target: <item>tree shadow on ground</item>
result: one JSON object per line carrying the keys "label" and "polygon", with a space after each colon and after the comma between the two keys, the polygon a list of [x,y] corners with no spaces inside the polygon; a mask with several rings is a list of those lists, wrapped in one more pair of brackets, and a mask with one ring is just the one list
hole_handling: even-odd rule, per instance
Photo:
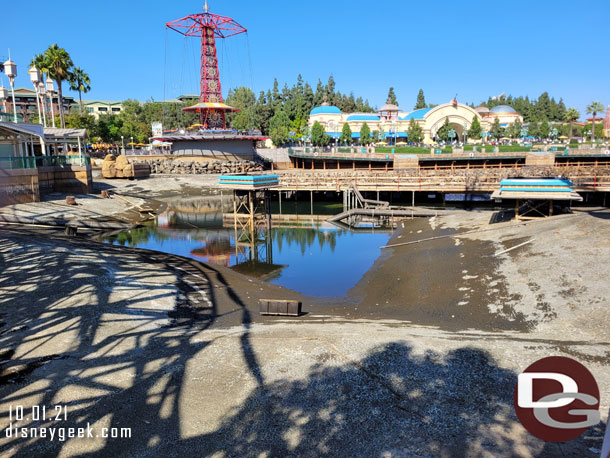
{"label": "tree shadow on ground", "polygon": [[[444,353],[415,353],[410,345],[400,341],[375,348],[354,361],[324,339],[314,339],[324,351],[307,356],[312,361],[303,374],[289,361],[273,373],[275,362],[262,364],[256,341],[250,332],[252,317],[241,297],[218,269],[176,256],[105,246],[60,238],[29,242],[35,235],[13,230],[8,237],[0,233],[0,311],[4,325],[0,331],[0,347],[8,352],[0,367],[5,378],[0,381],[0,420],[3,429],[8,423],[8,405],[68,405],[69,418],[65,425],[30,421],[29,426],[50,426],[131,428],[131,438],[70,442],[0,437],[0,452],[16,456],[54,456],[58,455],[99,456],[351,456],[512,456],[527,450],[542,456],[556,456],[517,427],[511,402],[517,374],[499,367],[486,350],[464,347]],[[214,340],[201,338],[223,314],[236,313],[241,326],[235,351],[222,356],[227,366],[244,360],[243,371],[255,382],[251,391],[209,432],[185,437],[184,423],[207,425],[209,412],[184,413],[194,386],[199,397],[209,396],[211,385],[204,369],[201,381],[190,379],[186,369],[195,357],[206,357]]]}
{"label": "tree shadow on ground", "polygon": [[[517,375],[511,371],[499,368],[487,352],[480,349],[465,347],[442,354],[430,351],[423,355],[414,354],[411,346],[404,343],[391,343],[373,350],[361,360],[347,362],[336,354],[330,353],[321,358],[325,362],[314,365],[307,378],[300,380],[281,379],[261,385],[223,421],[222,426],[212,433],[173,445],[180,450],[197,450],[204,455],[251,457],[266,456],[282,457],[287,456],[442,456],[447,457],[486,456],[517,456],[527,450],[534,456],[555,456],[566,448],[565,444],[545,447],[518,426],[513,407],[513,393]],[[583,444],[575,440],[567,449],[583,452]],[[163,454],[171,451],[167,448],[160,448]]]}

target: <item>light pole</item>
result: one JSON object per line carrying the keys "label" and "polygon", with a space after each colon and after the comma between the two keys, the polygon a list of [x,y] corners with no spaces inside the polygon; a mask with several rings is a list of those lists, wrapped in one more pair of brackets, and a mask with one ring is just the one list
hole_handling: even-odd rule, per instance
{"label": "light pole", "polygon": [[39,122],[42,126],[42,117],[38,87],[38,83],[40,82],[40,73],[38,69],[33,65],[28,72],[31,81],[34,87],[36,93],[37,111],[38,109]]}
{"label": "light pole", "polygon": [[134,147],[133,137],[129,137],[131,138],[132,150],[132,155],[135,154]]}
{"label": "light pole", "polygon": [[43,81],[39,81],[38,86],[38,93],[40,94],[41,106],[42,110],[43,122],[44,127],[47,127],[47,116],[46,95],[46,90]]}
{"label": "light pole", "polygon": [[121,135],[122,148],[121,153],[124,154],[125,154],[125,152],[124,137],[125,136]]}
{"label": "light pole", "polygon": [[4,64],[4,69],[5,73],[9,79],[9,82],[11,87],[12,99],[14,118],[14,122],[17,123],[17,117],[16,102],[14,88],[14,82],[17,75],[17,67],[15,62],[10,59],[10,50],[9,53],[9,58]]}
{"label": "light pole", "polygon": [[465,122],[463,126],[463,145],[465,146],[467,142],[467,123]]}
{"label": "light pole", "polygon": [[49,94],[51,105],[51,109],[52,123],[54,129],[56,126],[54,111],[53,101],[54,89],[54,85],[53,81],[49,76],[46,81],[46,89]]}
{"label": "light pole", "polygon": [[6,106],[7,108],[8,91],[4,86],[0,86],[0,100],[4,101],[3,102],[4,107],[5,111],[7,110]]}

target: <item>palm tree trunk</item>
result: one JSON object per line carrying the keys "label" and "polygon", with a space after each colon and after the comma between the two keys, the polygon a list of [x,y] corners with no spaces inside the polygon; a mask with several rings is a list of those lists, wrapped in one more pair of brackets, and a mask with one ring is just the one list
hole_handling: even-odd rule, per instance
{"label": "palm tree trunk", "polygon": [[81,114],[83,112],[82,95],[81,91],[79,89],[78,93],[79,91],[79,100]]}
{"label": "palm tree trunk", "polygon": [[595,140],[595,121],[596,113],[594,110],[593,114],[592,123],[592,141],[594,144]]}
{"label": "palm tree trunk", "polygon": [[58,106],[60,117],[60,124],[61,128],[65,128],[65,124],[63,106],[63,101],[62,84],[62,80],[58,79],[56,81],[58,88],[58,95],[59,99],[58,102]]}

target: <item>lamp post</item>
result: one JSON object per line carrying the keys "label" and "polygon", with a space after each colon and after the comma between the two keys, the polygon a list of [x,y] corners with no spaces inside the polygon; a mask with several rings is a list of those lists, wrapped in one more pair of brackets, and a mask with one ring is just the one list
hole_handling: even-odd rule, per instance
{"label": "lamp post", "polygon": [[42,126],[42,117],[39,94],[38,88],[38,84],[40,81],[40,73],[38,69],[33,65],[28,72],[31,81],[34,87],[36,93],[37,111],[38,109],[39,122]]}
{"label": "lamp post", "polygon": [[134,147],[133,137],[129,137],[131,138],[132,150],[132,154],[135,154]]}
{"label": "lamp post", "polygon": [[46,89],[49,94],[51,105],[52,126],[55,128],[56,126],[54,111],[53,101],[54,89],[54,85],[53,81],[49,76],[46,81]]}
{"label": "lamp post", "polygon": [[125,153],[124,136],[122,134],[121,137],[122,147],[121,152],[122,154],[126,154]]}
{"label": "lamp post", "polygon": [[17,123],[17,117],[16,102],[14,88],[14,82],[17,75],[17,68],[16,63],[12,61],[9,56],[9,58],[4,64],[4,69],[5,73],[9,79],[9,82],[11,87],[12,99],[14,118],[14,122]]}
{"label": "lamp post", "polygon": [[46,91],[45,86],[43,81],[39,81],[38,86],[38,92],[40,95],[41,106],[42,110],[43,122],[44,127],[47,127],[47,116],[46,95]]}
{"label": "lamp post", "polygon": [[0,86],[0,100],[4,101],[3,102],[4,108],[6,112],[7,101],[8,95],[8,91],[4,86]]}

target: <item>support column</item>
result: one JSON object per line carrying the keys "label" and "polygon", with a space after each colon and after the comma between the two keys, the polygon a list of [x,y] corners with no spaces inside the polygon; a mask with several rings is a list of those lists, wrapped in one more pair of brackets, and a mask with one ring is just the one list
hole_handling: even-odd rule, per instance
{"label": "support column", "polygon": [[248,197],[249,203],[248,201],[249,211],[249,217],[248,222],[251,239],[254,240],[254,202],[255,196],[253,191],[248,191]]}
{"label": "support column", "polygon": [[310,214],[313,215],[313,191],[310,191]]}

